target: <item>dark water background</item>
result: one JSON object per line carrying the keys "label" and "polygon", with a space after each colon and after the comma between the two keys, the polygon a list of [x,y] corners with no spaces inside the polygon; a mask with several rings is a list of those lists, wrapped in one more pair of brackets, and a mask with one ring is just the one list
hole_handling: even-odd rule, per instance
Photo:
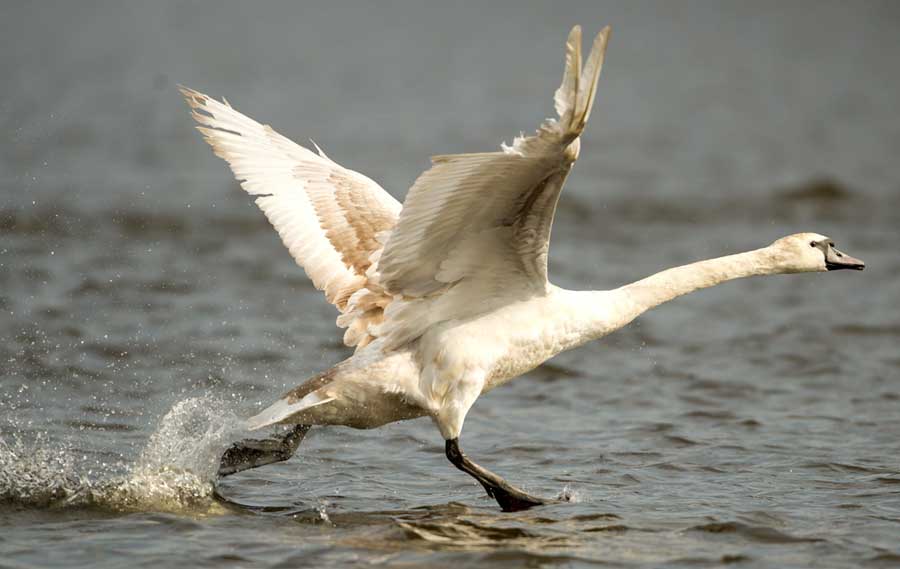
{"label": "dark water background", "polygon": [[[392,566],[886,567],[900,565],[900,231],[900,10],[896,3],[474,3],[337,3],[311,8],[298,3],[2,2],[0,14],[0,567],[301,567]],[[468,418],[462,440],[469,455],[539,495],[574,495],[574,503],[503,515],[471,479],[447,464],[438,431],[425,419],[366,432],[338,428],[313,430],[296,458],[212,485],[217,452],[234,436],[234,423],[300,380],[348,356],[333,325],[335,314],[297,268],[261,215],[193,130],[176,83],[228,98],[237,108],[302,142],[311,136],[337,161],[369,174],[400,198],[432,154],[492,149],[551,113],[566,31],[577,22],[591,35],[607,22],[615,28],[595,110],[557,216],[551,264],[554,283],[575,288],[611,288],[672,265],[764,245],[783,235],[806,230],[824,233],[870,265],[864,273],[815,274],[735,282],[661,307],[615,335],[566,355],[478,401]]]}

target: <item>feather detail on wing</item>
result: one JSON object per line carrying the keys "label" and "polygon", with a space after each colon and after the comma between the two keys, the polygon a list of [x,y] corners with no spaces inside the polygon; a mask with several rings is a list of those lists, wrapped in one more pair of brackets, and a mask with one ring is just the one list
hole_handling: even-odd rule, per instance
{"label": "feather detail on wing", "polygon": [[395,225],[401,208],[400,204],[376,183],[363,175],[336,164],[321,151],[317,154],[292,142],[266,125],[262,125],[233,109],[227,102],[221,103],[191,89],[181,88],[201,132],[216,154],[227,161],[244,190],[253,195],[297,263],[303,267],[315,286],[342,312],[337,324],[347,328],[344,339],[347,345],[363,346],[373,339],[368,333],[369,327],[381,321],[383,309],[392,299],[369,280],[370,269],[379,258],[385,237]]}
{"label": "feather detail on wing", "polygon": [[547,258],[550,230],[559,194],[579,151],[579,137],[590,113],[609,35],[608,26],[596,37],[591,53],[582,69],[580,27],[574,27],[566,43],[566,64],[562,82],[553,99],[560,120],[547,119],[534,135],[517,137],[511,146],[504,145],[501,152],[435,156],[432,167],[418,178],[407,195],[395,229],[391,232],[377,266],[380,284],[386,291],[399,297],[388,309],[385,323],[375,330],[375,335],[387,337],[389,347],[414,338],[419,331],[445,317],[458,318],[547,291]]}

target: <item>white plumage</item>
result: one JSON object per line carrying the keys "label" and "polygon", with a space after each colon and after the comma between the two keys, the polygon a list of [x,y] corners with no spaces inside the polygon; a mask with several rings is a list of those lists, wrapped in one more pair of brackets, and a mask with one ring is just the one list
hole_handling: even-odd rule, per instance
{"label": "white plumage", "polygon": [[[559,119],[547,119],[532,136],[521,136],[497,152],[437,156],[408,192],[403,207],[371,179],[294,143],[271,129],[194,90],[182,89],[205,138],[263,210],[296,261],[340,312],[337,324],[346,328],[344,342],[357,348],[353,356],[288,393],[249,421],[252,429],[280,423],[335,424],[364,428],[424,415],[432,417],[444,438],[454,445],[470,407],[481,393],[528,371],[554,355],[620,328],[649,308],[687,292],[743,276],[825,270],[825,250],[807,245],[827,241],[822,235],[802,234],[786,237],[763,249],[675,268],[612,291],[568,292],[547,282],[547,260],[550,231],[560,191],[580,151],[580,135],[591,113],[609,35],[608,26],[596,38],[586,62],[582,65],[580,28],[575,26],[567,39],[564,78],[553,99]],[[492,495],[512,488],[500,487],[492,475],[448,450],[455,465],[475,476]]]}
{"label": "white plumage", "polygon": [[396,224],[401,205],[375,182],[365,176],[334,163],[320,151],[316,154],[292,142],[266,125],[261,125],[233,109],[227,102],[221,103],[193,90],[182,88],[200,130],[216,154],[227,161],[244,189],[253,195],[297,263],[304,269],[315,285],[344,314],[338,324],[349,329],[344,337],[347,345],[365,345],[370,339],[365,332],[368,325],[381,319],[381,310],[391,299],[378,287],[370,287],[367,271],[376,262],[384,244],[380,242]]}

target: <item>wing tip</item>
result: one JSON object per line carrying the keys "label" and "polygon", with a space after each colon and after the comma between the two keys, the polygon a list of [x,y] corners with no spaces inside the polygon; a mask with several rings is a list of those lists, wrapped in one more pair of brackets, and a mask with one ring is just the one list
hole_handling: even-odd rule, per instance
{"label": "wing tip", "polygon": [[595,38],[583,72],[585,76],[582,81],[586,88],[578,96],[578,122],[577,126],[583,129],[590,115],[594,102],[600,75],[604,62],[608,41],[611,35],[611,26],[607,25],[599,32]]}
{"label": "wing tip", "polygon": [[605,25],[595,37],[586,61],[582,60],[581,46],[582,44],[581,29],[580,25],[575,25],[569,33],[566,45],[566,67],[562,82],[555,95],[556,109],[560,120],[559,124],[564,131],[566,138],[575,138],[580,134],[586,123],[591,111],[599,77],[612,29],[610,25]]}
{"label": "wing tip", "polygon": [[568,35],[568,42],[575,42],[576,40],[580,41],[582,34],[582,28],[580,24],[575,24],[571,29]]}
{"label": "wing tip", "polygon": [[608,42],[612,34],[612,27],[609,25],[605,25],[598,33],[593,42],[592,54],[594,50],[600,50],[599,52],[602,58],[605,53]]}
{"label": "wing tip", "polygon": [[182,84],[176,86],[191,109],[193,118],[201,122],[198,116],[205,116],[201,113],[207,113],[209,117],[214,118],[214,110],[222,111],[226,109],[233,111],[232,105],[223,96],[222,103],[205,94]]}
{"label": "wing tip", "polygon": [[210,99],[207,95],[179,83],[177,87],[179,91],[192,109],[196,109],[203,108]]}

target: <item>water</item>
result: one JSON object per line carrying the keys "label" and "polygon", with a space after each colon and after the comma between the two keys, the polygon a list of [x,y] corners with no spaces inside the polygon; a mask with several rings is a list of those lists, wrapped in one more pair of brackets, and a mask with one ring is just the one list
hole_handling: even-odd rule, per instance
{"label": "water", "polygon": [[[890,72],[900,52],[895,32],[900,16],[894,4],[613,4],[586,3],[561,6],[381,4],[377,7],[264,5],[42,3],[0,8],[3,137],[0,150],[0,567],[232,566],[237,567],[661,566],[882,567],[900,565],[900,336],[897,240],[900,223],[900,76]],[[597,105],[553,230],[553,281],[572,288],[610,288],[672,265],[762,245],[801,229],[822,232],[870,265],[866,271],[740,281],[677,300],[602,341],[568,354],[479,400],[467,419],[462,441],[467,454],[535,494],[570,497],[570,502],[515,514],[502,514],[476,483],[446,462],[441,437],[426,419],[371,430],[313,429],[293,460],[215,482],[216,458],[247,416],[302,379],[346,357],[329,307],[290,259],[265,221],[193,130],[174,86],[180,82],[216,95],[299,140],[313,136],[333,158],[377,178],[399,198],[432,154],[494,148],[549,113],[566,31],[576,21],[592,33],[608,22],[615,29]]]}

